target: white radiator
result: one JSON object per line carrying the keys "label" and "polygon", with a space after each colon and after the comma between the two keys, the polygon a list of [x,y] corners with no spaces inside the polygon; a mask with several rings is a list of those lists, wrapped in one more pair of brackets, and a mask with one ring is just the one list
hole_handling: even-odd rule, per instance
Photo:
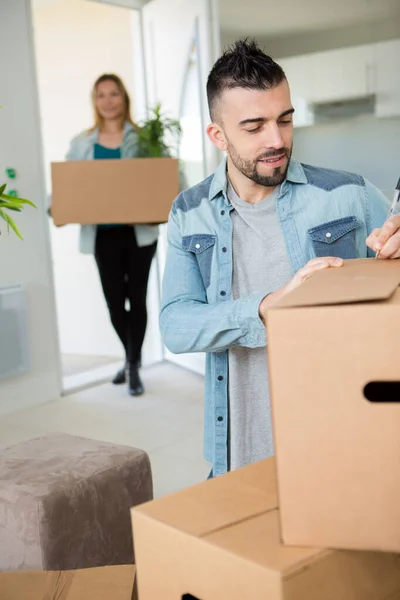
{"label": "white radiator", "polygon": [[0,287],[0,379],[14,376],[22,374],[29,370],[28,324],[27,319],[27,310],[26,293],[23,287],[19,285]]}

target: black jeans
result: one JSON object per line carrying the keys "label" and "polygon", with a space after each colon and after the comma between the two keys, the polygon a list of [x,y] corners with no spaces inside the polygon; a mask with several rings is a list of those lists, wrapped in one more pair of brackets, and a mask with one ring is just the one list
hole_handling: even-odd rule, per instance
{"label": "black jeans", "polygon": [[[95,251],[95,257],[105,298],[107,303],[112,324],[124,347],[127,361],[132,364],[138,363],[147,325],[147,315],[146,302],[148,281],[151,264],[157,247],[157,242],[151,245],[138,247],[134,230],[131,225],[112,228],[98,228],[97,233]],[[126,299],[129,299],[129,310],[126,309]]]}

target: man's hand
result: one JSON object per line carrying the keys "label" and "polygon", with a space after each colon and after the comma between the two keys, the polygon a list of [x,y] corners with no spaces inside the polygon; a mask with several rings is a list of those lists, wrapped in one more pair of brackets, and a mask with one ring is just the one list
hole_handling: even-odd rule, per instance
{"label": "man's hand", "polygon": [[400,215],[394,215],[387,220],[381,228],[378,228],[372,231],[366,241],[367,246],[376,252],[379,252],[379,259],[395,259],[400,258]]}
{"label": "man's hand", "polygon": [[281,288],[265,297],[260,304],[259,309],[259,316],[266,325],[266,315],[269,309],[283,297],[298,287],[318,271],[331,267],[342,267],[344,262],[343,259],[335,257],[322,257],[313,259],[306,264],[303,268],[299,270],[291,280]]}

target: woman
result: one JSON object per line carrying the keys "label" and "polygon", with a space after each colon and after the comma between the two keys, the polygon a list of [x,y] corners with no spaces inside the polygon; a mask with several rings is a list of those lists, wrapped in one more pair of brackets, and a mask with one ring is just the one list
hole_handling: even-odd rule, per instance
{"label": "woman", "polygon": [[[116,375],[112,383],[118,384],[128,382],[129,393],[134,396],[143,395],[144,389],[139,374],[141,351],[147,324],[146,302],[148,279],[151,265],[157,246],[158,228],[154,226],[140,225],[85,225],[81,227],[80,248],[83,253],[94,253],[112,324],[125,349],[126,365]],[[94,84],[92,95],[95,123],[92,128],[73,139],[66,160],[79,160],[131,158],[136,157],[137,126],[132,120],[130,113],[130,100],[125,87],[120,78],[113,74],[103,74]],[[129,300],[129,310],[126,309],[126,300]]]}

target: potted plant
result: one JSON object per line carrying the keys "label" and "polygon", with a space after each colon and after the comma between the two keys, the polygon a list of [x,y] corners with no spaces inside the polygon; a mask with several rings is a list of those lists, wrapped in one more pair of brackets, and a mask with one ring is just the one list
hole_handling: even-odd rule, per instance
{"label": "potted plant", "polygon": [[17,212],[21,212],[25,205],[29,205],[35,208],[37,207],[29,200],[10,195],[5,193],[6,185],[8,184],[3,184],[0,188],[0,217],[7,225],[8,232],[11,228],[20,239],[24,239],[23,238],[17,226],[12,218],[8,213],[8,211]]}
{"label": "potted plant", "polygon": [[177,145],[182,131],[179,121],[169,118],[163,115],[161,109],[161,105],[157,104],[154,108],[149,110],[147,118],[137,131],[138,139],[138,157],[144,158],[171,157],[171,145],[167,145],[167,137],[174,139]]}

